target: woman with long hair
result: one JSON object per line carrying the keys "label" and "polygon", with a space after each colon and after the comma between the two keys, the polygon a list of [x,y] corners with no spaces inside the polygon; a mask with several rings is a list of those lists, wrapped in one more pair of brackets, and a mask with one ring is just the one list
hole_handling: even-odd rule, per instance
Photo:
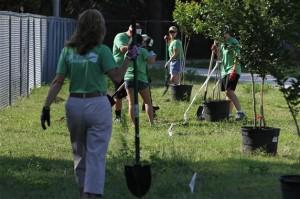
{"label": "woman with long hair", "polygon": [[66,77],[70,80],[69,91],[69,97],[65,105],[67,124],[70,134],[70,138],[73,152],[74,166],[76,181],[79,186],[81,198],[101,198],[104,190],[105,168],[105,159],[112,131],[112,120],[111,105],[106,95],[107,88],[106,75],[116,84],[120,83],[129,63],[129,59],[136,57],[137,52],[135,47],[128,51],[128,56],[124,61],[122,66],[118,67],[115,63],[111,51],[107,46],[102,44],[106,32],[105,21],[101,13],[93,8],[80,13],[76,30],[61,52],[57,68],[56,76],[51,85],[42,110],[41,119],[41,125],[46,130],[46,122],[50,127],[50,105],[58,94]]}

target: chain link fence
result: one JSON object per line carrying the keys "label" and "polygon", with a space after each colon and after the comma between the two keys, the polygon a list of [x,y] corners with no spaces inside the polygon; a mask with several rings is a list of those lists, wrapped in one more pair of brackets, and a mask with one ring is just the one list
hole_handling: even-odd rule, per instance
{"label": "chain link fence", "polygon": [[70,36],[74,30],[76,24],[74,20],[70,19],[50,17],[28,14],[21,14],[17,13],[0,11],[0,108],[2,108],[12,104],[21,96],[28,96],[31,92],[33,88],[41,86],[42,83],[49,83],[55,75],[56,65],[59,57],[60,51],[63,47],[64,43]]}

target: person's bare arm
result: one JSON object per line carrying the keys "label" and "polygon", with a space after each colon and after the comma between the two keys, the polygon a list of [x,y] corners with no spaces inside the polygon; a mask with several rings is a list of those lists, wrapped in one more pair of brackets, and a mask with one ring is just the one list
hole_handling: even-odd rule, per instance
{"label": "person's bare arm", "polygon": [[173,54],[172,55],[165,65],[165,68],[169,65],[171,61],[172,61],[178,56],[179,52],[179,50],[175,48],[173,51]]}
{"label": "person's bare arm", "polygon": [[45,107],[50,107],[50,106],[58,94],[61,89],[65,78],[64,75],[58,74],[57,74],[51,84],[50,88],[48,92],[48,95],[45,101],[44,106]]}
{"label": "person's bare arm", "polygon": [[179,53],[179,51],[176,47],[173,51],[173,53],[169,60],[172,61],[176,58],[177,58],[177,57]]}

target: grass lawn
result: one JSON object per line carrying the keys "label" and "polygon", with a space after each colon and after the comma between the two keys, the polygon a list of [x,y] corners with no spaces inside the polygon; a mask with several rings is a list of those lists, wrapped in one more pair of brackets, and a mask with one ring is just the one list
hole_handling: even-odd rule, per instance
{"label": "grass lawn", "polygon": [[[267,122],[269,126],[282,128],[279,139],[278,155],[274,157],[262,154],[250,155],[241,153],[241,139],[240,128],[243,122],[228,121],[215,123],[200,122],[195,119],[195,113],[200,103],[198,99],[189,113],[189,126],[180,125],[183,120],[183,114],[189,103],[168,101],[170,93],[161,98],[163,80],[157,81],[164,76],[162,71],[152,70],[152,75],[154,76],[152,93],[154,104],[160,106],[155,127],[150,128],[147,122],[145,113],[141,113],[141,159],[152,164],[152,186],[145,198],[152,199],[261,199],[281,199],[279,177],[283,174],[300,174],[300,140],[295,133],[295,128],[282,96],[277,89],[267,85],[265,96],[265,109]],[[51,110],[51,127],[45,131],[41,130],[39,118],[42,105],[48,89],[48,85],[34,90],[30,97],[21,99],[13,106],[0,111],[0,199],[76,199],[78,194],[73,175],[73,165],[69,137],[64,118],[64,101],[59,101],[53,104]],[[133,162],[134,156],[134,130],[125,119],[121,124],[114,124],[112,137],[107,158],[107,166],[105,194],[106,199],[127,199],[134,198],[127,189],[124,173],[124,165]],[[249,118],[251,118],[251,88],[249,84],[239,84],[237,91],[241,103]],[[190,192],[188,185],[194,172],[198,173],[194,193]],[[188,77],[194,84],[192,97],[199,88],[202,78]],[[63,99],[67,99],[67,82],[59,96]],[[177,123],[173,130],[173,137],[169,136],[167,130],[171,123]],[[124,100],[124,115],[127,106]]]}

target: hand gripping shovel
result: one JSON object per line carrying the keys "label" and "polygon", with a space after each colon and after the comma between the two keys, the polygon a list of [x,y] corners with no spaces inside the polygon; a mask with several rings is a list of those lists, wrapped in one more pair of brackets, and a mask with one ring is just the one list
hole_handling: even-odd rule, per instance
{"label": "hand gripping shovel", "polygon": [[[135,164],[133,165],[125,165],[125,175],[127,183],[128,188],[132,194],[138,198],[140,198],[144,196],[148,191],[151,185],[151,169],[150,165],[142,165],[140,161],[140,146],[139,123],[139,117],[138,102],[137,75],[137,67],[136,60],[133,60],[134,72],[134,106],[135,122],[134,120],[135,126]],[[132,21],[133,39],[133,44],[137,43],[136,42],[136,21],[134,17]]]}

